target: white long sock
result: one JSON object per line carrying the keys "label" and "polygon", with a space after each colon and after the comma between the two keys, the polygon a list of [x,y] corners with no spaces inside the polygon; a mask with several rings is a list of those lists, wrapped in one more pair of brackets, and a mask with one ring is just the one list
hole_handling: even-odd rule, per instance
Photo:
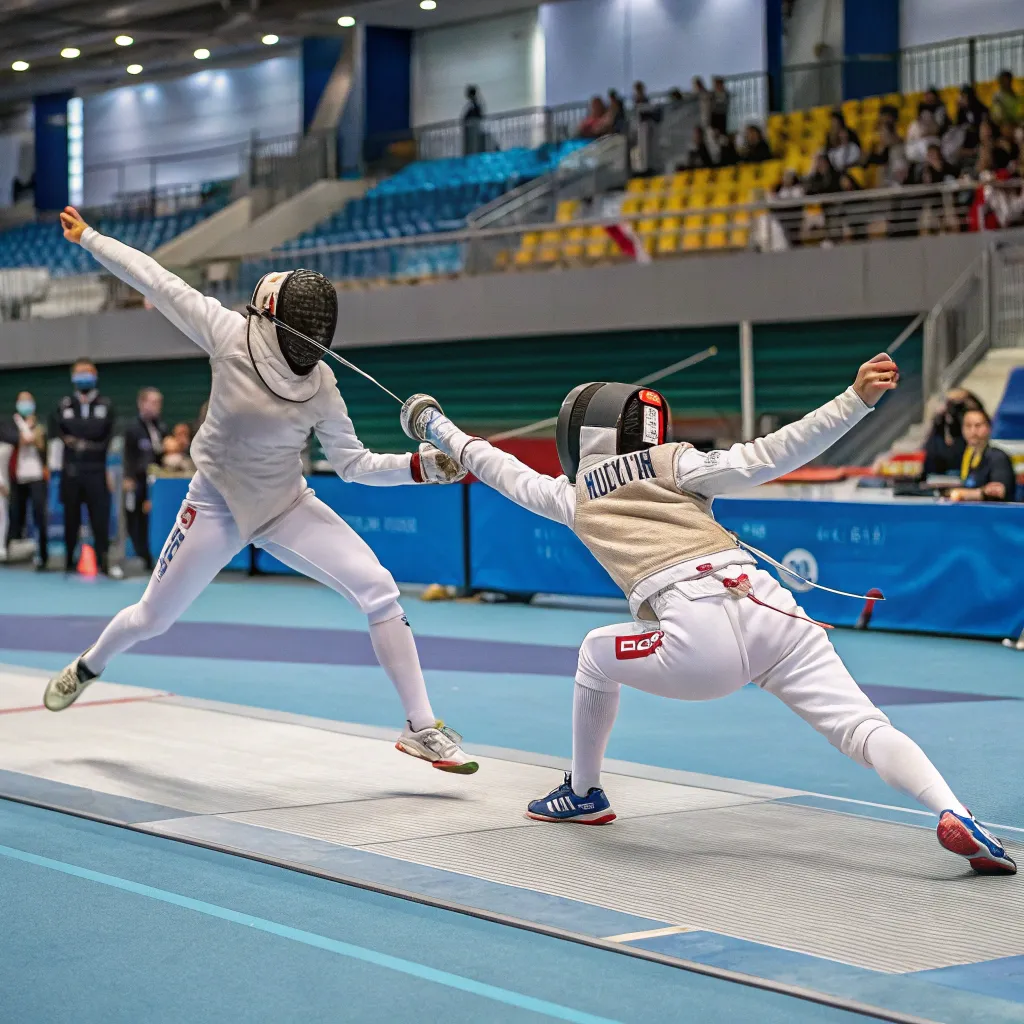
{"label": "white long sock", "polygon": [[619,704],[619,687],[612,692],[593,689],[576,682],[574,692],[573,727],[572,787],[575,794],[585,796],[591,788],[600,787],[601,768],[605,751],[616,716]]}
{"label": "white long sock", "polygon": [[369,629],[371,640],[377,659],[397,690],[408,720],[413,730],[419,730],[433,725],[436,720],[428,697],[415,643],[411,629],[404,614],[381,622],[370,624]]}
{"label": "white long sock", "polygon": [[910,796],[937,814],[948,809],[960,814],[968,814],[967,809],[958,800],[946,782],[918,745],[906,735],[891,726],[882,726],[870,733],[864,749],[866,759],[886,783]]}

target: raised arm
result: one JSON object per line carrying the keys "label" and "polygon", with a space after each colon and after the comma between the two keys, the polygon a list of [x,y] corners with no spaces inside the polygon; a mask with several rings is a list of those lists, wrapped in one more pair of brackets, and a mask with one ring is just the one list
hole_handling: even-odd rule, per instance
{"label": "raised arm", "polygon": [[409,399],[403,407],[401,417],[403,429],[411,437],[427,441],[449,455],[484,483],[528,510],[571,527],[575,509],[575,490],[566,477],[553,478],[539,473],[526,466],[510,454],[501,451],[482,438],[470,436],[445,417],[436,401],[429,396],[417,395]]}
{"label": "raised arm", "polygon": [[241,314],[226,308],[214,298],[205,296],[145,254],[115,239],[103,235],[87,225],[74,207],[68,207],[60,215],[65,238],[86,248],[107,270],[138,291],[186,336],[212,356],[217,354],[218,345],[245,320]]}
{"label": "raised arm", "polygon": [[885,392],[897,386],[899,374],[895,363],[884,352],[861,366],[855,383],[836,398],[797,421],[754,441],[733,445],[730,449],[703,453],[688,448],[681,453],[676,466],[676,479],[681,488],[706,497],[733,492],[776,479],[803,466],[826,450],[868,414]]}

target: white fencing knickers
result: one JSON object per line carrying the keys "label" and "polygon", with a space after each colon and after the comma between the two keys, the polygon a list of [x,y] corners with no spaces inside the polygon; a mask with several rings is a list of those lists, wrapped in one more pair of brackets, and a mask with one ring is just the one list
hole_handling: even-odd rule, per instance
{"label": "white fencing knickers", "polygon": [[[598,628],[587,635],[581,647],[576,682],[580,686],[609,691],[624,685],[666,697],[684,700],[707,700],[726,696],[752,681],[784,702],[841,751],[865,766],[864,744],[872,731],[890,722],[855,683],[820,625],[779,613],[802,614],[791,593],[765,571],[737,565],[702,579],[678,583],[652,598],[650,603],[660,622],[647,625],[635,622]],[[747,573],[759,600],[774,607],[766,608],[722,585],[722,578],[735,578]]]}
{"label": "white fencing knickers", "polygon": [[[92,671],[100,672],[114,656],[141,641],[165,632],[248,541],[242,538],[227,505],[199,473],[195,476],[175,523],[157,559],[156,566],[141,601],[118,614],[87,654],[87,664]],[[353,602],[369,619],[371,625],[402,616],[397,585],[369,547],[342,518],[307,490],[302,498],[251,541],[293,569],[324,584]]]}

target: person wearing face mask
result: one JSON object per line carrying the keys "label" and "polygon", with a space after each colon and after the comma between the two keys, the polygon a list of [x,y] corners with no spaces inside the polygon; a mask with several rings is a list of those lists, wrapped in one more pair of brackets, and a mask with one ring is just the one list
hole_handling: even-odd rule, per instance
{"label": "person wearing face mask", "polygon": [[124,496],[127,530],[136,554],[143,559],[148,571],[152,572],[153,562],[148,539],[148,522],[150,507],[148,492],[148,472],[151,465],[159,463],[163,454],[163,439],[166,433],[166,426],[161,419],[163,396],[156,387],[145,387],[137,395],[137,417],[124,431]]}
{"label": "person wearing face mask", "polygon": [[62,398],[57,407],[54,432],[64,444],[60,497],[64,510],[65,572],[73,572],[76,565],[75,556],[81,524],[81,509],[84,504],[87,508],[98,565],[103,573],[108,574],[109,525],[111,502],[106,473],[107,452],[113,436],[115,410],[110,399],[99,393],[97,368],[89,359],[79,359],[72,365],[71,376],[73,393]]}
{"label": "person wearing face mask", "polygon": [[27,523],[27,514],[30,506],[38,538],[38,547],[35,563],[37,570],[46,570],[48,557],[47,536],[47,494],[46,433],[36,416],[36,405],[31,392],[23,391],[17,395],[13,419],[0,430],[0,440],[10,445],[12,453],[8,466],[10,522],[6,537],[8,547],[12,540],[20,539]]}

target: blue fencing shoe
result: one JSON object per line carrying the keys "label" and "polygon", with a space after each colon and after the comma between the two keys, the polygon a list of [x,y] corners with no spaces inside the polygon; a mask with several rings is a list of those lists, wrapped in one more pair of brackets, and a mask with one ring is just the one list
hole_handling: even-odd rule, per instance
{"label": "blue fencing shoe", "polygon": [[580,796],[574,793],[571,784],[571,773],[565,773],[564,783],[545,796],[529,803],[526,816],[531,819],[554,822],[572,822],[589,825],[603,825],[612,822],[616,817],[603,790],[599,788],[591,788],[585,796]]}

